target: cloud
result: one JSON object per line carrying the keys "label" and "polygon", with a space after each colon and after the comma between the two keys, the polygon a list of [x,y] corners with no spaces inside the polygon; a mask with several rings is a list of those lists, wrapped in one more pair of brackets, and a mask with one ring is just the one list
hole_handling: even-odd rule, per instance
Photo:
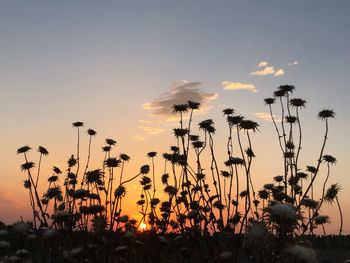
{"label": "cloud", "polygon": [[185,104],[188,100],[201,103],[201,107],[199,111],[204,115],[211,107],[204,104],[207,102],[213,100],[217,98],[218,94],[212,93],[207,93],[200,90],[199,87],[201,83],[199,82],[187,82],[187,81],[182,84],[175,87],[168,92],[158,98],[155,99],[151,102],[144,103],[142,106],[143,109],[153,111],[148,115],[151,117],[158,117],[163,118],[168,121],[178,120],[178,116],[175,116],[172,112],[172,108],[174,104]]}
{"label": "cloud", "polygon": [[[257,116],[257,117],[266,121],[272,122],[272,121],[270,113],[261,112],[257,112],[256,114],[255,112],[255,116]],[[278,119],[276,121],[276,117],[273,113],[273,116],[276,122],[280,122],[282,120]]]}
{"label": "cloud", "polygon": [[231,82],[225,81],[220,84],[224,85],[224,90],[238,90],[243,89],[250,90],[255,93],[257,91],[256,87],[252,84],[245,84],[238,82]]}
{"label": "cloud", "polygon": [[274,75],[275,77],[276,75],[276,77],[284,74],[284,70],[282,69],[280,69],[276,71]]}
{"label": "cloud", "polygon": [[157,134],[161,133],[165,131],[165,129],[158,128],[154,128],[147,126],[139,126],[139,128],[140,128],[144,131],[150,134]]}
{"label": "cloud", "polygon": [[140,135],[136,135],[138,134],[132,136],[134,137],[134,138],[139,141],[144,141],[145,139],[145,137]]}
{"label": "cloud", "polygon": [[254,75],[258,76],[265,75],[274,74],[275,72],[274,67],[265,67],[264,69],[259,71],[251,72],[250,75]]}
{"label": "cloud", "polygon": [[298,61],[296,61],[288,63],[289,66],[294,65],[298,65],[299,64]]}
{"label": "cloud", "polygon": [[269,62],[263,61],[258,64],[258,68],[262,67],[266,67],[268,63]]}

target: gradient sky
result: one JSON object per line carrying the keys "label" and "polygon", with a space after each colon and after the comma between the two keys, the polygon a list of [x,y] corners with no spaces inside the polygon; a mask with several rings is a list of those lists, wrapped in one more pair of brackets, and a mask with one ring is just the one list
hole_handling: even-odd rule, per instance
{"label": "gradient sky", "polygon": [[[340,196],[346,222],[350,215],[350,177],[347,165],[349,158],[350,70],[350,1],[340,1],[154,1],[0,1],[0,118],[1,122],[0,173],[0,220],[9,223],[19,219],[19,215],[30,217],[28,194],[23,187],[24,176],[18,167],[23,161],[16,153],[17,148],[26,144],[34,148],[43,144],[51,153],[44,161],[42,191],[51,166],[56,165],[64,169],[65,162],[75,150],[75,133],[70,124],[78,120],[97,131],[98,135],[94,141],[93,164],[96,168],[102,157],[100,148],[107,137],[117,139],[117,151],[128,153],[132,159],[127,169],[133,175],[143,163],[150,163],[145,154],[150,151],[164,152],[175,142],[171,134],[174,122],[166,121],[167,116],[152,117],[156,112],[148,109],[156,102],[176,99],[176,91],[184,91],[181,87],[197,82],[194,93],[202,99],[208,111],[196,115],[194,123],[206,118],[214,118],[218,131],[216,135],[218,156],[225,159],[224,147],[227,136],[221,111],[226,107],[233,107],[239,113],[260,123],[260,132],[252,136],[257,158],[253,168],[256,174],[255,183],[260,186],[282,171],[282,161],[272,123],[261,118],[268,111],[263,102],[279,85],[288,83],[296,86],[295,96],[307,100],[307,107],[301,111],[304,130],[303,165],[316,165],[323,136],[323,123],[315,118],[322,108],[333,108],[337,115],[330,123],[330,134],[325,153],[334,155],[338,161],[332,172],[329,183],[340,183],[343,189]],[[335,232],[339,224],[337,210],[330,208],[323,212],[329,212],[333,223],[328,229]],[[30,156],[33,161],[37,162],[38,156],[33,150]],[[138,198],[129,193],[132,206]],[[345,223],[345,233],[350,233],[350,225]],[[225,90],[224,86],[240,88],[235,90]]]}

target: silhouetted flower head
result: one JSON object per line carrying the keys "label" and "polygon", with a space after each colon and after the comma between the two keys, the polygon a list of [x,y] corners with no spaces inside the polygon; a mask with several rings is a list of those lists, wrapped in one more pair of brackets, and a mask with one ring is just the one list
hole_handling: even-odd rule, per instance
{"label": "silhouetted flower head", "polygon": [[232,126],[237,125],[239,125],[242,120],[244,120],[244,117],[240,115],[236,115],[234,116],[227,116],[227,120],[228,124]]}
{"label": "silhouetted flower head", "polygon": [[286,116],[285,118],[287,123],[294,124],[296,122],[297,118],[294,116]]}
{"label": "silhouetted flower head", "polygon": [[109,167],[119,167],[119,166],[121,162],[122,161],[114,157],[112,157],[105,160],[105,162],[106,166]]}
{"label": "silhouetted flower head", "polygon": [[186,135],[187,133],[188,135],[188,129],[174,128],[173,131],[174,131],[174,135],[177,137],[182,137]]}
{"label": "silhouetted flower head", "polygon": [[295,154],[294,152],[284,152],[284,154],[283,152],[284,158],[288,159],[286,158],[293,158]]}
{"label": "silhouetted flower head", "polygon": [[221,174],[222,176],[227,178],[228,177],[232,176],[231,175],[228,171],[223,171],[222,169]]}
{"label": "silhouetted flower head", "polygon": [[46,148],[42,147],[44,146],[39,146],[38,148],[38,152],[42,154],[43,155],[48,155],[49,153]]}
{"label": "silhouetted flower head", "polygon": [[249,146],[245,151],[248,157],[253,158],[255,157],[255,155],[253,151]]}
{"label": "silhouetted flower head", "polygon": [[28,146],[26,145],[17,149],[17,154],[25,153],[29,151],[30,150],[32,149]]}
{"label": "silhouetted flower head", "polygon": [[279,182],[278,183],[283,181],[284,177],[285,176],[278,175],[280,176],[276,176],[273,178],[275,182]]}
{"label": "silhouetted flower head", "polygon": [[30,180],[24,180],[24,187],[27,189],[31,188],[31,184],[32,185]]}
{"label": "silhouetted flower head", "polygon": [[88,129],[87,131],[88,135],[93,136],[94,136],[98,133],[92,129]]}
{"label": "silhouetted flower head", "polygon": [[279,90],[281,89],[274,91],[273,95],[275,96],[273,97],[282,97],[286,95],[287,93],[283,90]]}
{"label": "silhouetted flower head", "polygon": [[175,153],[179,152],[179,148],[176,146],[171,146],[170,149],[172,151]]}
{"label": "silhouetted flower head", "polygon": [[200,105],[200,103],[198,102],[188,101],[188,107],[191,109],[195,110],[199,109]]}
{"label": "silhouetted flower head", "polygon": [[125,187],[121,185],[118,187],[117,187],[114,193],[115,197],[119,197],[125,194]]}
{"label": "silhouetted flower head", "polygon": [[336,159],[336,158],[330,155],[324,155],[322,158],[322,160],[330,164],[335,164],[337,160]]}
{"label": "silhouetted flower head", "polygon": [[293,142],[291,141],[287,141],[286,144],[287,149],[292,150],[296,147],[295,146]]}
{"label": "silhouetted flower head", "polygon": [[157,152],[150,152],[146,154],[148,155],[147,156],[151,158],[156,157],[157,156]]}
{"label": "silhouetted flower head", "polygon": [[291,92],[289,93],[293,93],[293,92],[295,89],[296,88],[292,85],[282,85],[278,87],[278,90],[284,91],[286,93]]}
{"label": "silhouetted flower head", "polygon": [[274,188],[274,184],[265,184],[263,187],[268,190],[272,190]]}
{"label": "silhouetted flower head", "polygon": [[120,156],[119,156],[121,160],[125,161],[129,161],[130,159],[130,157],[126,154],[120,154]]}
{"label": "silhouetted flower head", "polygon": [[190,139],[193,143],[194,142],[199,140],[199,136],[197,135],[190,135]]}
{"label": "silhouetted flower head", "polygon": [[52,171],[53,169],[54,173],[59,174],[61,174],[62,173],[60,169],[58,167],[54,166],[53,165]]}
{"label": "silhouetted flower head", "polygon": [[308,174],[307,174],[303,172],[297,172],[296,176],[301,179],[307,179],[308,178]]}
{"label": "silhouetted flower head", "polygon": [[263,199],[265,200],[269,198],[270,194],[267,190],[263,189],[262,191],[261,189],[258,193],[259,198]]}
{"label": "silhouetted flower head", "polygon": [[109,152],[111,149],[111,147],[109,146],[103,146],[102,149],[104,152]]}
{"label": "silhouetted flower head", "polygon": [[68,161],[68,166],[71,167],[75,166],[77,162],[77,161],[74,157],[74,155],[71,155],[70,159]]}
{"label": "silhouetted flower head", "polygon": [[304,199],[301,204],[306,207],[309,208],[315,209],[319,206],[317,205],[320,203],[315,200],[308,198],[304,198]]}
{"label": "silhouetted flower head", "polygon": [[226,115],[232,115],[234,113],[234,109],[231,108],[227,108],[223,110],[223,114]]}
{"label": "silhouetted flower head", "polygon": [[329,118],[335,118],[335,112],[333,110],[325,109],[321,111],[318,114],[318,118],[322,120],[325,120]]}
{"label": "silhouetted flower head", "polygon": [[305,107],[306,101],[300,98],[292,98],[290,101],[290,105],[293,107]]}
{"label": "silhouetted flower head", "polygon": [[173,113],[178,113],[182,112],[183,113],[188,111],[188,109],[189,105],[187,104],[174,104],[173,107]]}
{"label": "silhouetted flower head", "polygon": [[73,125],[71,126],[76,127],[82,127],[83,126],[83,122],[78,121],[71,124]]}
{"label": "silhouetted flower head", "polygon": [[58,187],[53,187],[49,188],[45,194],[44,193],[44,198],[49,200],[55,198],[60,198],[58,197],[62,196],[62,190],[61,192],[60,187],[56,186]]}
{"label": "silhouetted flower head", "polygon": [[167,184],[168,182],[169,174],[166,173],[162,175],[161,179],[163,184]]}
{"label": "silhouetted flower head", "polygon": [[176,195],[177,191],[177,188],[176,188],[172,186],[169,185],[164,188],[164,192],[165,192],[171,195]]}
{"label": "silhouetted flower head", "polygon": [[143,165],[140,169],[140,173],[143,174],[148,174],[150,170],[150,169],[149,165]]}
{"label": "silhouetted flower head", "polygon": [[107,139],[105,140],[107,145],[112,146],[114,146],[116,143],[116,141],[112,139]]}
{"label": "silhouetted flower head", "polygon": [[52,183],[58,181],[58,176],[54,175],[52,177],[51,175],[48,179],[48,182]]}
{"label": "silhouetted flower head", "polygon": [[151,183],[151,179],[149,177],[145,176],[143,176],[141,181],[140,182],[141,186],[142,184],[143,186]]}
{"label": "silhouetted flower head", "polygon": [[315,173],[314,174],[317,172],[317,168],[313,166],[306,166],[306,170],[311,173]]}
{"label": "silhouetted flower head", "polygon": [[332,184],[327,190],[325,196],[325,201],[330,202],[328,203],[332,203],[337,196],[340,191],[340,186],[337,184]]}
{"label": "silhouetted flower head", "polygon": [[265,105],[271,105],[275,103],[275,98],[266,98],[264,99]]}
{"label": "silhouetted flower head", "polygon": [[35,166],[34,162],[27,162],[21,165],[21,169],[22,171],[29,170],[35,167]]}
{"label": "silhouetted flower head", "polygon": [[320,225],[324,224],[329,223],[331,222],[329,216],[319,215],[314,218],[314,222],[318,225]]}
{"label": "silhouetted flower head", "polygon": [[213,128],[214,123],[212,119],[206,119],[208,120],[204,120],[199,123],[199,129],[201,129],[205,131],[211,130],[211,128]]}
{"label": "silhouetted flower head", "polygon": [[248,131],[246,130],[258,131],[259,124],[257,122],[249,120],[242,120],[239,124],[239,128]]}
{"label": "silhouetted flower head", "polygon": [[197,149],[200,148],[202,148],[204,144],[204,142],[200,141],[194,141],[193,143],[192,141],[192,146]]}
{"label": "silhouetted flower head", "polygon": [[102,171],[99,169],[94,169],[96,170],[87,171],[86,174],[86,179],[85,177],[86,183],[90,183],[91,184],[98,181],[100,178],[101,180],[102,175]]}

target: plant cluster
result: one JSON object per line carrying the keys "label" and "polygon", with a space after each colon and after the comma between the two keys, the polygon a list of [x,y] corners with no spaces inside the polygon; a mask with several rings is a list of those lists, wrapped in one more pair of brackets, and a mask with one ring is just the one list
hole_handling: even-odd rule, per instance
{"label": "plant cluster", "polygon": [[[112,152],[117,142],[112,139],[106,139],[106,145],[101,148],[105,154],[101,169],[90,170],[89,165],[92,140],[96,133],[92,128],[87,130],[89,140],[87,161],[82,172],[80,168],[80,130],[83,126],[82,122],[73,122],[73,127],[77,129],[77,152],[68,159],[68,166],[64,174],[58,167],[53,167],[52,174],[48,179],[48,190],[41,196],[38,191],[41,160],[49,152],[40,145],[38,151],[40,155],[36,174],[34,170],[35,164],[28,159],[29,146],[20,147],[17,152],[23,155],[25,161],[21,166],[27,177],[23,184],[29,193],[29,198],[33,213],[32,226],[36,229],[48,228],[68,232],[91,230],[96,233],[137,233],[142,223],[147,225],[151,234],[158,235],[176,234],[182,237],[201,238],[214,236],[223,244],[219,259],[237,261],[242,245],[251,258],[260,262],[284,262],[282,255],[290,255],[297,262],[312,262],[316,260],[315,253],[305,237],[314,233],[314,229],[321,225],[325,236],[325,224],[330,223],[330,216],[319,214],[325,203],[336,203],[339,209],[341,222],[338,236],[342,234],[342,215],[338,196],[340,189],[338,184],[327,185],[332,165],[336,164],[336,158],[324,153],[326,143],[328,136],[329,120],[336,116],[333,110],[325,109],[318,112],[318,118],[325,123],[325,132],[318,159],[314,166],[308,166],[303,169],[299,165],[302,146],[302,128],[299,111],[307,105],[305,100],[293,97],[294,86],[282,85],[273,93],[273,97],[263,100],[269,108],[282,156],[283,172],[273,178],[273,183],[266,183],[260,191],[255,188],[252,167],[255,157],[252,138],[259,126],[255,121],[247,119],[231,108],[224,109],[223,114],[226,119],[228,128],[228,137],[226,147],[227,158],[223,165],[219,164],[215,154],[216,150],[214,146],[216,128],[213,120],[209,119],[199,122],[198,129],[193,129],[193,114],[201,105],[193,101],[173,106],[173,113],[179,117],[179,127],[173,129],[176,145],[170,147],[170,151],[162,155],[164,162],[164,170],[161,175],[162,187],[155,184],[157,174],[153,160],[158,157],[157,152],[149,152],[147,156],[152,164],[142,166],[139,173],[125,180],[124,167],[131,157],[122,153],[117,156]],[[122,202],[127,194],[125,185],[139,178],[142,193],[136,205],[140,208],[141,220],[137,221],[122,213]],[[315,197],[315,179],[321,177],[320,169],[322,164],[328,168],[322,186],[321,196]],[[274,104],[278,104],[281,111],[281,120],[276,120],[273,111]],[[166,194],[162,201],[156,196],[160,189]],[[202,242],[203,248],[208,246],[207,242]],[[192,130],[198,130],[201,134],[195,134]]]}

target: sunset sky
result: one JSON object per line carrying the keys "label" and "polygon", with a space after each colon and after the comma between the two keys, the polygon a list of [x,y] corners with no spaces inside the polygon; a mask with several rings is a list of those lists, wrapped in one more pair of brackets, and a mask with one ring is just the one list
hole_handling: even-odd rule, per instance
{"label": "sunset sky", "polygon": [[[342,187],[340,199],[344,214],[344,222],[350,221],[350,176],[349,172],[350,96],[350,1],[344,1],[177,1],[15,1],[5,0],[0,2],[0,106],[1,134],[0,157],[0,220],[9,223],[19,220],[20,215],[29,219],[31,212],[27,193],[23,186],[24,174],[19,170],[24,157],[16,155],[16,148],[27,144],[33,148],[29,158],[37,163],[39,156],[36,150],[38,145],[46,146],[50,153],[43,161],[41,194],[45,189],[52,164],[66,170],[66,162],[76,148],[76,131],[70,125],[75,121],[84,121],[82,141],[82,161],[86,160],[88,137],[85,129],[92,128],[98,132],[93,144],[91,168],[98,168],[103,157],[101,149],[106,137],[117,140],[117,154],[126,153],[132,157],[127,167],[127,178],[135,175],[141,165],[151,162],[146,153],[153,150],[159,153],[156,163],[159,185],[163,162],[161,155],[175,143],[172,130],[178,123],[168,111],[174,103],[183,103],[189,99],[202,102],[203,110],[195,115],[194,126],[204,119],[213,118],[217,129],[215,137],[217,154],[222,167],[226,156],[225,145],[227,137],[227,127],[221,110],[231,106],[238,113],[261,124],[258,132],[252,136],[256,159],[253,165],[253,180],[257,189],[282,172],[282,159],[273,125],[266,117],[268,110],[262,99],[270,96],[279,85],[290,84],[296,87],[295,96],[305,99],[308,103],[301,113],[304,141],[301,165],[316,165],[324,134],[324,123],[316,118],[319,111],[327,107],[336,111],[336,119],[330,121],[330,130],[325,153],[335,156],[338,162],[332,169],[329,183],[339,183]],[[328,206],[321,211],[330,216],[333,224],[326,229],[336,232],[339,225],[338,211]],[[133,207],[138,197],[137,182],[128,185],[127,205]],[[350,225],[345,223],[344,234],[350,234]],[[327,172],[323,167],[319,178],[324,178]],[[129,214],[137,215],[137,209],[130,208]]]}

